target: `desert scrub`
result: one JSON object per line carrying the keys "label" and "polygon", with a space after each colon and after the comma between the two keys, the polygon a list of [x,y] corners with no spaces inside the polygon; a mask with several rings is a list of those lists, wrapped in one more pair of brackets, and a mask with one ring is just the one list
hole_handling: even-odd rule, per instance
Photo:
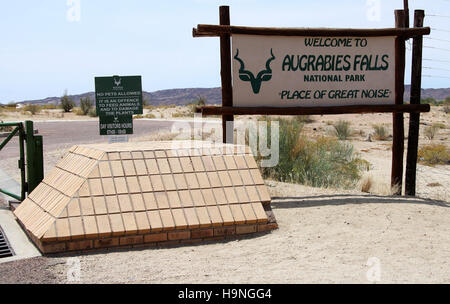
{"label": "desert scrub", "polygon": [[26,105],[23,109],[23,111],[31,113],[31,115],[34,115],[40,112],[42,108],[41,107],[41,106],[34,104],[28,104],[30,105]]}
{"label": "desert scrub", "polygon": [[434,138],[437,134],[440,128],[440,126],[438,124],[434,124],[425,128],[424,133],[425,137],[430,140],[433,140]]}
{"label": "desert scrub", "polygon": [[375,125],[373,126],[374,132],[374,136],[373,136],[375,140],[385,141],[388,140],[389,136],[389,132],[386,126],[381,124],[377,125]]}
{"label": "desert scrub", "polygon": [[347,139],[351,136],[352,132],[352,131],[350,127],[350,121],[340,120],[339,121],[333,124],[333,135],[335,136],[340,140],[345,140]]}
{"label": "desert scrub", "polygon": [[88,112],[88,116],[91,117],[96,117],[98,116],[96,112],[96,108],[94,107],[92,107]]}
{"label": "desert scrub", "polygon": [[[322,137],[313,140],[302,133],[303,124],[296,120],[291,120],[281,119],[279,122],[279,162],[275,167],[261,168],[264,177],[284,182],[298,183],[318,187],[353,188],[360,178],[361,172],[369,168],[369,163],[361,158],[355,153],[351,144],[341,142],[334,138]],[[261,163],[261,157],[257,155],[257,161]]]}
{"label": "desert scrub", "polygon": [[431,145],[426,145],[419,149],[418,154],[418,159],[420,163],[427,165],[446,164],[450,164],[450,151],[445,145],[439,144],[435,144]]}

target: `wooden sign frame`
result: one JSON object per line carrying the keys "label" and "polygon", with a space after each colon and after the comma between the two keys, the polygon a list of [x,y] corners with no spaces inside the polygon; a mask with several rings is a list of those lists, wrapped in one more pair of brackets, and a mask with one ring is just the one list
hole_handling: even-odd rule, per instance
{"label": "wooden sign frame", "polygon": [[[395,28],[373,29],[275,28],[230,26],[229,6],[220,6],[219,11],[220,25],[213,25],[199,24],[193,31],[193,37],[220,37],[221,71],[222,106],[205,106],[199,107],[195,110],[205,115],[222,115],[223,143],[233,143],[233,132],[227,132],[227,123],[234,121],[234,115],[317,115],[363,113],[393,113],[393,133],[392,156],[391,185],[399,188],[396,194],[401,195],[403,176],[404,130],[404,120],[403,113],[410,113],[406,177],[406,194],[415,196],[415,184],[420,112],[430,112],[430,104],[420,104],[420,97],[422,50],[422,36],[430,34],[430,27],[423,27],[424,10],[415,10],[415,28],[408,28],[407,10],[395,10]],[[359,105],[308,107],[233,107],[232,68],[231,39],[232,34],[249,35],[282,36],[335,37],[349,36],[354,37],[372,37],[395,36],[395,105]],[[413,63],[411,85],[411,99],[410,104],[404,104],[405,50],[405,41],[413,37]]]}

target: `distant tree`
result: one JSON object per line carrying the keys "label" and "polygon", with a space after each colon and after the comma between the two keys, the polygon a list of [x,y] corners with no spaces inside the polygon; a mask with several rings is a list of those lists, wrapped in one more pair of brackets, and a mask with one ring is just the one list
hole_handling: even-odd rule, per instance
{"label": "distant tree", "polygon": [[9,102],[6,106],[6,107],[11,108],[16,108],[17,107],[17,103],[13,101]]}
{"label": "distant tree", "polygon": [[148,98],[144,97],[143,97],[142,101],[143,105],[143,107],[150,105],[150,100]]}
{"label": "distant tree", "polygon": [[60,105],[64,112],[70,112],[73,108],[75,105],[74,101],[67,95],[67,91],[66,90],[63,96],[60,101]]}
{"label": "distant tree", "polygon": [[80,99],[80,108],[83,115],[87,115],[89,111],[93,105],[93,102],[91,100],[89,96],[88,97]]}
{"label": "distant tree", "polygon": [[439,105],[439,102],[435,99],[431,97],[427,97],[429,98],[421,99],[421,104]]}
{"label": "distant tree", "polygon": [[207,100],[206,98],[202,96],[198,96],[194,103],[197,106],[204,106],[206,104]]}
{"label": "distant tree", "polygon": [[444,103],[446,104],[450,104],[450,96],[449,96],[445,98]]}

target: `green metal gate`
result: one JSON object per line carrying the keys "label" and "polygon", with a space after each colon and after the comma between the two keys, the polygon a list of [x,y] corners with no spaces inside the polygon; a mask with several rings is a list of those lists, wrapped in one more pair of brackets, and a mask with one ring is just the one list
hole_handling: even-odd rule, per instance
{"label": "green metal gate", "polygon": [[25,121],[25,125],[21,122],[14,122],[0,123],[0,127],[15,127],[0,145],[0,150],[15,136],[18,134],[19,138],[20,157],[18,162],[18,166],[21,172],[21,192],[20,196],[16,194],[12,193],[5,189],[0,189],[1,192],[22,202],[26,197],[26,193],[31,193],[42,180],[44,175],[43,164],[43,141],[41,135],[34,135],[33,121]]}

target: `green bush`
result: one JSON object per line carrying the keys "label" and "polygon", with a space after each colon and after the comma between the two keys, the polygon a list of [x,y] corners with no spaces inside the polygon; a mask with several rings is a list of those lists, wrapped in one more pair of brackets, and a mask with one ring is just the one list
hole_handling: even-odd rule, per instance
{"label": "green bush", "polygon": [[89,95],[88,97],[80,99],[80,108],[82,115],[87,115],[89,111],[93,105],[93,103],[90,98]]}
{"label": "green bush", "polygon": [[98,117],[97,112],[96,114],[96,109],[97,108],[93,107],[88,111],[88,116],[91,117]]}
{"label": "green bush", "polygon": [[384,141],[388,139],[389,137],[389,132],[386,126],[379,124],[380,125],[375,125],[373,126],[374,132],[374,139],[377,140]]}
{"label": "green bush", "polygon": [[67,95],[67,92],[65,92],[63,96],[60,100],[60,106],[64,111],[65,112],[69,112],[74,108],[75,104],[73,100]]}
{"label": "green bush", "polygon": [[340,140],[344,140],[348,139],[351,135],[352,132],[350,126],[350,121],[340,120],[339,121],[333,124],[334,131],[333,134]]}
{"label": "green bush", "polygon": [[439,144],[436,144],[432,145],[427,145],[419,149],[418,154],[418,161],[427,165],[445,164],[449,164],[450,162],[450,151],[445,145]]}
{"label": "green bush", "polygon": [[[343,143],[333,138],[325,137],[321,137],[317,139],[311,139],[302,133],[303,124],[296,120],[292,120],[280,119],[279,124],[279,162],[275,167],[265,168],[261,168],[264,177],[274,179],[279,181],[297,183],[320,187],[352,188],[359,179],[361,171],[367,170],[370,165],[367,161],[360,159],[358,155],[354,153],[353,146],[348,143]],[[261,157],[257,155],[257,161],[261,162]]]}
{"label": "green bush", "polygon": [[31,113],[31,115],[34,115],[40,112],[42,108],[41,107],[41,106],[34,104],[30,104],[26,105],[23,109],[23,110]]}
{"label": "green bush", "polygon": [[437,134],[440,128],[440,126],[436,124],[434,124],[425,128],[424,133],[425,137],[430,140],[433,140],[434,138]]}

